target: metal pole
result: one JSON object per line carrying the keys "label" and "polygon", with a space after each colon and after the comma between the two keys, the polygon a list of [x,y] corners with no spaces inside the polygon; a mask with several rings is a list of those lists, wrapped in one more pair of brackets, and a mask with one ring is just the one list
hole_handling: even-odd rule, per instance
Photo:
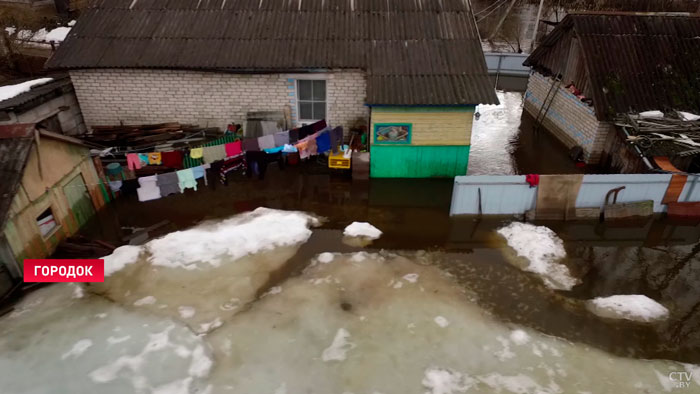
{"label": "metal pole", "polygon": [[533,31],[532,38],[531,36],[530,53],[534,49],[535,43],[537,37],[538,31],[539,22],[540,20],[543,7],[544,0],[540,0],[540,4],[539,5],[536,19],[535,24]]}

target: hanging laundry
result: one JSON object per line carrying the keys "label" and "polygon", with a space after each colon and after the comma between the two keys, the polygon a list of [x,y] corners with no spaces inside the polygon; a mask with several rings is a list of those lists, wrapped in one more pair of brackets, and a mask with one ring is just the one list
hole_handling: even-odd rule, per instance
{"label": "hanging laundry", "polygon": [[153,153],[148,153],[148,160],[150,165],[159,165],[162,163],[162,159],[161,152],[151,152]]}
{"label": "hanging laundry", "polygon": [[280,146],[270,149],[264,149],[264,152],[269,154],[282,152],[284,146]]}
{"label": "hanging laundry", "polygon": [[258,138],[247,138],[249,139],[244,139],[242,142],[242,147],[244,151],[260,151],[260,148],[258,142]]}
{"label": "hanging laundry", "polygon": [[137,190],[138,197],[139,201],[148,201],[157,199],[161,198],[160,190],[157,185],[157,174],[152,176],[141,177],[137,179],[140,186]]}
{"label": "hanging laundry", "polygon": [[271,149],[275,147],[275,144],[273,135],[263,135],[265,136],[258,137],[258,141],[259,147],[262,150],[267,149]]}
{"label": "hanging laundry", "polygon": [[305,159],[309,157],[309,152],[308,148],[309,142],[307,138],[306,140],[298,142],[295,146],[299,153],[300,159]]}
{"label": "hanging laundry", "polygon": [[338,153],[339,147],[342,144],[343,140],[343,130],[342,126],[339,126],[331,130],[330,134],[331,142],[331,148],[333,153]]}
{"label": "hanging laundry", "polygon": [[331,141],[330,132],[328,131],[323,131],[317,136],[316,140],[317,150],[318,153],[324,153],[330,150],[331,148]]}
{"label": "hanging laundry", "polygon": [[315,133],[322,130],[327,127],[327,124],[325,120],[321,120],[312,124],[311,127],[314,133]]}
{"label": "hanging laundry", "polygon": [[284,146],[282,145],[289,144],[289,132],[287,131],[284,131],[276,133],[273,136],[275,147]]}
{"label": "hanging laundry", "polygon": [[167,167],[175,169],[183,169],[183,155],[181,151],[170,151],[168,152],[162,152],[162,164]]}
{"label": "hanging laundry", "polygon": [[268,154],[268,153],[257,151],[259,152],[246,152],[246,162],[249,169],[248,173],[249,176],[252,176],[254,171],[250,170],[250,169],[257,168],[257,171],[255,171],[258,175],[259,179],[263,179],[265,175],[267,168],[268,164],[273,162],[277,162],[281,170],[284,168],[284,161],[281,153]]}
{"label": "hanging laundry", "polygon": [[196,192],[197,188],[197,183],[195,179],[194,174],[191,168],[180,170],[176,172],[179,183],[179,187],[182,193],[187,188],[193,188]]}
{"label": "hanging laundry", "polygon": [[246,154],[241,154],[231,158],[226,159],[223,164],[219,168],[219,173],[221,184],[228,185],[227,178],[228,174],[234,171],[239,170],[245,175],[247,169],[247,165]]}
{"label": "hanging laundry", "polygon": [[116,180],[114,181],[110,181],[109,184],[110,190],[113,192],[117,192],[121,189],[122,185],[122,181],[120,180]]}
{"label": "hanging laundry", "polygon": [[526,182],[530,185],[530,189],[531,188],[536,186],[540,184],[539,183],[540,178],[538,174],[529,174],[527,175],[526,176]]}
{"label": "hanging laundry", "polygon": [[206,168],[210,168],[210,164],[200,165],[202,166],[193,167],[191,168],[193,172],[195,180],[196,179],[204,178],[205,187],[208,183],[206,175]]}
{"label": "hanging laundry", "polygon": [[228,157],[237,156],[237,155],[242,153],[242,144],[240,140],[239,140],[232,143],[229,143],[225,144],[225,148],[226,156]]}
{"label": "hanging laundry", "polygon": [[214,145],[216,146],[203,147],[203,161],[206,163],[212,163],[218,160],[222,160],[226,157],[226,153],[224,145]]}
{"label": "hanging laundry", "polygon": [[296,149],[293,145],[287,144],[286,143],[283,147],[282,152],[287,153],[291,153],[298,152],[297,147]]}
{"label": "hanging laundry", "polygon": [[130,179],[122,181],[122,185],[120,191],[123,196],[124,196],[132,194],[136,194],[139,186],[139,183],[137,179]]}
{"label": "hanging laundry", "polygon": [[126,153],[127,166],[129,170],[140,169],[141,167],[141,161],[138,155],[139,154],[132,153],[128,153],[127,155]]}
{"label": "hanging laundry", "polygon": [[159,188],[161,196],[165,197],[172,194],[178,194],[182,192],[179,186],[179,180],[178,175],[174,172],[168,172],[170,173],[159,174],[157,180],[157,184]]}
{"label": "hanging laundry", "polygon": [[143,153],[139,153],[138,156],[141,162],[141,166],[145,166],[149,165],[149,158],[148,154]]}
{"label": "hanging laundry", "polygon": [[190,151],[190,157],[193,159],[197,159],[202,158],[203,152],[203,148],[201,147],[197,147],[199,148],[192,148]]}
{"label": "hanging laundry", "polygon": [[296,128],[289,131],[289,143],[292,144],[298,142],[299,138],[299,129],[296,129]]}
{"label": "hanging laundry", "polygon": [[298,129],[298,141],[300,141],[306,138],[310,135],[314,134],[314,131],[311,125],[305,125]]}

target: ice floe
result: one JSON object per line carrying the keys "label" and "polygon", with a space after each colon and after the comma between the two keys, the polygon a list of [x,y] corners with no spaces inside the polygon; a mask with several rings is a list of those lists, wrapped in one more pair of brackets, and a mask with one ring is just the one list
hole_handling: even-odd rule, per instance
{"label": "ice floe", "polygon": [[669,313],[667,308],[650,298],[643,295],[615,295],[607,297],[598,297],[588,301],[587,304],[588,309],[599,316],[616,319],[623,319],[635,321],[646,322],[668,319]]}
{"label": "ice floe", "polygon": [[547,286],[556,289],[571,290],[579,281],[571,275],[567,266],[559,262],[566,257],[563,241],[550,229],[544,226],[537,226],[527,223],[513,222],[506,226],[496,231],[506,239],[508,245],[516,252],[518,257],[525,258],[528,262],[522,265],[522,269],[539,275]]}
{"label": "ice floe", "polygon": [[344,235],[351,237],[365,237],[369,239],[377,239],[383,234],[379,229],[367,222],[353,222],[344,229]]}

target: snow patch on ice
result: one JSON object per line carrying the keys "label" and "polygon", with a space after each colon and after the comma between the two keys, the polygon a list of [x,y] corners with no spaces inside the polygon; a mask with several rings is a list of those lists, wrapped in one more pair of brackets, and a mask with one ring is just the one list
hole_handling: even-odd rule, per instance
{"label": "snow patch on ice", "polygon": [[437,316],[433,319],[436,324],[442,328],[444,328],[448,326],[449,324],[449,322],[445,317],[441,316]]}
{"label": "snow patch on ice", "polygon": [[321,263],[326,264],[332,262],[334,258],[334,254],[333,253],[325,252],[318,255],[317,260]]}
{"label": "snow patch on ice", "polygon": [[183,379],[174,381],[157,387],[153,389],[152,394],[190,394],[190,386],[192,382],[192,378],[188,377]]}
{"label": "snow patch on ice", "polygon": [[188,306],[179,306],[178,308],[178,312],[180,316],[182,319],[186,319],[190,318],[195,315],[196,311],[194,307]]}
{"label": "snow patch on ice", "polygon": [[112,254],[102,257],[104,261],[104,275],[108,276],[122,269],[128,264],[132,264],[136,262],[142,250],[141,246],[125,245],[115,249]]}
{"label": "snow patch on ice", "polygon": [[667,308],[655,301],[643,295],[615,295],[607,297],[598,297],[588,301],[587,306],[590,311],[602,317],[618,319],[624,319],[643,322],[649,322],[659,320],[663,320],[669,317],[669,312]]}
{"label": "snow patch on ice", "polygon": [[527,375],[519,374],[511,376],[507,376],[496,373],[492,373],[487,375],[478,377],[479,381],[483,382],[496,392],[500,392],[504,390],[513,393],[523,394],[536,393],[557,393],[562,392],[557,386],[548,388],[541,386],[537,382]]}
{"label": "snow patch on ice", "polygon": [[476,384],[477,381],[467,375],[454,371],[438,368],[430,368],[425,371],[422,381],[423,386],[430,390],[430,391],[425,394],[445,394],[464,393],[471,389],[470,388]]}
{"label": "snow patch on ice", "polygon": [[578,283],[577,279],[571,276],[568,267],[557,262],[566,256],[563,241],[550,229],[544,226],[537,226],[526,223],[514,222],[496,231],[507,240],[508,245],[516,251],[517,255],[526,258],[530,263],[524,270],[538,274],[547,286],[556,289],[569,290]]}
{"label": "snow patch on ice", "polygon": [[61,356],[61,359],[64,360],[70,357],[76,358],[83,354],[86,350],[92,346],[93,344],[92,340],[88,339],[82,339],[74,344],[72,348]]}
{"label": "snow patch on ice", "polygon": [[206,354],[205,349],[203,345],[199,345],[192,351],[192,358],[190,366],[188,371],[191,376],[198,377],[202,378],[208,375],[211,369],[213,362],[211,358]]}
{"label": "snow patch on ice", "polygon": [[371,239],[378,239],[382,235],[382,231],[381,231],[369,223],[367,222],[353,222],[344,229],[344,235],[352,237],[365,237]]}
{"label": "snow patch on ice", "polygon": [[282,287],[280,286],[275,286],[273,287],[272,287],[266,292],[260,298],[270,295],[278,294],[282,292]]}
{"label": "snow patch on ice", "polygon": [[287,393],[286,384],[287,383],[282,383],[274,392],[273,394],[285,394]]}
{"label": "snow patch on ice", "polygon": [[30,91],[32,87],[45,84],[53,80],[53,78],[40,78],[38,79],[32,80],[17,84],[13,85],[0,86],[0,102],[17,96],[23,93]]}
{"label": "snow patch on ice", "polygon": [[354,343],[347,341],[350,337],[350,333],[344,328],[339,328],[335,336],[331,345],[323,351],[322,356],[322,360],[327,362],[330,361],[343,361],[346,359],[346,355],[348,351],[356,347]]}
{"label": "snow patch on ice", "polygon": [[72,283],[72,284],[74,288],[72,296],[73,299],[77,299],[85,297],[84,296],[84,291],[83,287],[79,284],[75,283]]}
{"label": "snow patch on ice", "polygon": [[403,279],[411,283],[416,283],[419,277],[419,274],[415,273],[411,273],[403,276]]}
{"label": "snow patch on ice", "polygon": [[129,335],[128,335],[121,337],[117,337],[109,336],[106,341],[110,345],[112,345],[124,342],[130,339],[132,337]]}
{"label": "snow patch on ice", "polygon": [[237,259],[247,255],[284,246],[294,245],[308,240],[311,234],[309,227],[320,223],[316,217],[300,212],[275,210],[266,208],[259,208],[254,211],[214,223],[204,224],[191,229],[170,233],[160,238],[151,241],[146,245],[152,255],[149,259],[153,265],[196,269],[196,262],[205,262],[218,267],[224,259]]}
{"label": "snow patch on ice", "polygon": [[155,303],[156,302],[156,298],[152,296],[146,296],[134,302],[133,305],[136,306],[151,305]]}
{"label": "snow patch on ice", "polygon": [[517,330],[513,330],[510,334],[510,340],[517,345],[522,345],[527,344],[530,340],[530,336],[524,331],[520,329],[515,329]]}

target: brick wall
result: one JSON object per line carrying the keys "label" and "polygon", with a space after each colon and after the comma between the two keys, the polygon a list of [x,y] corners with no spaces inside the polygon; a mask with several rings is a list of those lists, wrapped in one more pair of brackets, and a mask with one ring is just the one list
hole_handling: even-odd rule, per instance
{"label": "brick wall", "polygon": [[[595,164],[599,162],[608,133],[611,132],[613,126],[604,122],[600,122],[596,119],[593,108],[582,102],[575,96],[561,86],[558,91],[543,123],[544,127],[551,132],[569,148],[578,145],[583,148],[586,162],[590,164]],[[553,80],[536,72],[532,72],[529,79],[527,91],[525,95],[525,110],[536,118],[545,98],[551,87]]]}
{"label": "brick wall", "polygon": [[[96,125],[131,124],[169,122],[193,123],[202,126],[217,126],[223,128],[230,122],[243,123],[247,112],[260,111],[284,111],[286,107],[291,111],[293,123],[297,124],[295,77],[283,74],[238,74],[166,70],[109,69],[94,70],[75,70],[70,73],[87,127]],[[322,74],[327,81],[328,121],[334,125],[342,125],[347,128],[359,117],[367,119],[368,111],[364,104],[366,88],[365,73],[358,71],[339,71]]]}

